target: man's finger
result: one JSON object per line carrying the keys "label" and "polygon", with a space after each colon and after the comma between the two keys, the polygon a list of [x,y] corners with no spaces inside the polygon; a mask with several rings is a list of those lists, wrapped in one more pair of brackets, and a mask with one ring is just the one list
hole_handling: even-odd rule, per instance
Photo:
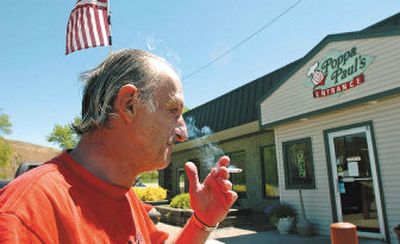
{"label": "man's finger", "polygon": [[226,182],[227,182],[231,183],[227,180],[223,183],[224,179],[216,176],[216,168],[213,168],[211,172],[206,178],[204,181],[205,186],[209,188],[211,191],[214,198],[216,198],[223,208],[228,209],[230,208],[233,203],[236,199],[233,199],[232,194],[232,192],[235,196],[237,194],[231,190],[227,189],[223,189],[226,187],[231,187],[231,185],[226,185]]}
{"label": "man's finger", "polygon": [[221,188],[223,192],[227,192],[227,191],[232,189],[232,183],[229,181],[222,178],[218,178],[217,181]]}
{"label": "man's finger", "polygon": [[228,166],[230,162],[230,158],[227,156],[222,156],[218,162],[217,165],[217,167],[221,167],[223,166],[227,167]]}
{"label": "man's finger", "polygon": [[185,165],[185,171],[188,178],[189,184],[189,192],[196,192],[196,190],[200,188],[200,184],[198,176],[198,172],[197,168],[194,163],[190,162],[187,162]]}
{"label": "man's finger", "polygon": [[228,169],[224,166],[220,167],[217,170],[217,177],[221,177],[225,179],[229,179],[230,175]]}
{"label": "man's finger", "polygon": [[236,201],[238,197],[237,193],[231,190],[230,190],[226,192],[226,197],[230,205],[231,207],[235,201]]}

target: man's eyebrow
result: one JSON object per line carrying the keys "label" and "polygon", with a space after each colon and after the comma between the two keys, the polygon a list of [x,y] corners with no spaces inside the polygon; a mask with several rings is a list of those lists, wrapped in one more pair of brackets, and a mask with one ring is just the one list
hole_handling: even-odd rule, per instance
{"label": "man's eyebrow", "polygon": [[181,102],[181,100],[174,96],[165,104],[168,106],[172,106],[179,105],[179,107],[183,107],[183,102]]}

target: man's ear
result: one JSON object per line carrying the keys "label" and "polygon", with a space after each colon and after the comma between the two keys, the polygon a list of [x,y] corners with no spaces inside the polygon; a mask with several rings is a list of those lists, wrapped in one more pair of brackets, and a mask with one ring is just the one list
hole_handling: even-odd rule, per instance
{"label": "man's ear", "polygon": [[126,84],[120,88],[114,103],[114,108],[118,115],[125,121],[132,121],[135,115],[135,109],[137,106],[139,102],[138,97],[138,90],[135,85],[130,84]]}

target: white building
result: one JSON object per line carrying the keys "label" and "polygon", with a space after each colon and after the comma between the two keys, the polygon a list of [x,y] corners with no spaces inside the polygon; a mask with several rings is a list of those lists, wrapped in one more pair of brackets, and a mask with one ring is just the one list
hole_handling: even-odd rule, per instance
{"label": "white building", "polygon": [[[398,27],[380,28],[327,36],[303,58],[301,63],[268,94],[260,102],[260,124],[262,128],[274,130],[279,179],[280,200],[294,206],[299,210],[299,188],[303,189],[303,193],[306,215],[319,234],[330,235],[330,223],[341,221],[357,224],[359,236],[380,239],[397,243],[397,237],[393,230],[400,222],[400,28]],[[399,14],[391,18],[399,23]]]}

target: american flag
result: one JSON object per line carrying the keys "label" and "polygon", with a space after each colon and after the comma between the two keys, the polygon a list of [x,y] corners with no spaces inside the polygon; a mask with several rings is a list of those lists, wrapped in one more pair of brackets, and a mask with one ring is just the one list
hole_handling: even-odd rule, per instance
{"label": "american flag", "polygon": [[70,15],[67,27],[66,44],[66,55],[75,51],[92,47],[103,46],[111,46],[111,41],[110,20],[108,14],[108,5],[107,0],[78,0]]}

